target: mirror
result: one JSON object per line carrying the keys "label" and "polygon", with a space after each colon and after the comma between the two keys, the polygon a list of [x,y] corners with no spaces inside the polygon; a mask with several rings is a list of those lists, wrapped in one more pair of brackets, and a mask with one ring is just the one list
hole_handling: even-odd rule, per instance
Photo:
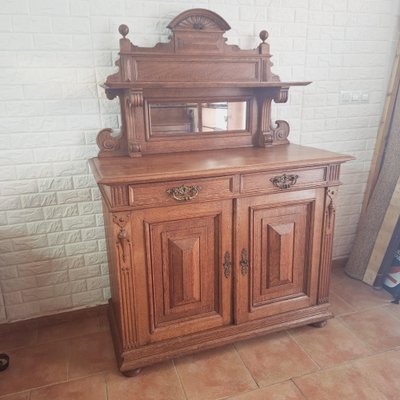
{"label": "mirror", "polygon": [[150,116],[150,136],[191,135],[205,133],[213,133],[231,131],[245,131],[247,127],[248,101],[224,101],[222,102],[202,102],[180,103],[159,103],[149,104]]}

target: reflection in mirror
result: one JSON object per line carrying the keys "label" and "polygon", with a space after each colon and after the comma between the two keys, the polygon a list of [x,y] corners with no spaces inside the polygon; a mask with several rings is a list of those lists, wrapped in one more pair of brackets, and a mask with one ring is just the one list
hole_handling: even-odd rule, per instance
{"label": "reflection in mirror", "polygon": [[242,131],[246,130],[246,125],[248,109],[246,101],[227,101],[223,102],[197,103],[164,103],[150,104],[151,136],[162,136],[186,134],[192,134],[231,131]]}

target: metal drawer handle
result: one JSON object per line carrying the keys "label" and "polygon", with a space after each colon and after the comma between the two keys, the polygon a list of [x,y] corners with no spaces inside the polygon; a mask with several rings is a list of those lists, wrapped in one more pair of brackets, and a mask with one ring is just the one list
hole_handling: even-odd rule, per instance
{"label": "metal drawer handle", "polygon": [[270,179],[270,180],[274,186],[280,189],[287,189],[296,184],[297,180],[299,177],[298,175],[290,174],[282,174],[284,175],[274,177]]}
{"label": "metal drawer handle", "polygon": [[201,188],[200,186],[194,185],[190,186],[182,185],[182,186],[170,188],[166,192],[171,196],[177,201],[188,201],[194,199],[198,195]]}

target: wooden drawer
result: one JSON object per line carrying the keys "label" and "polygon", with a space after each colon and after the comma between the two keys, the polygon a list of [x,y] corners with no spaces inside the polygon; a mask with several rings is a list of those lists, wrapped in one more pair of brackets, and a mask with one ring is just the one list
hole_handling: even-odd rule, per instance
{"label": "wooden drawer", "polygon": [[160,182],[148,184],[129,185],[129,205],[136,207],[146,207],[164,205],[171,205],[193,203],[204,201],[228,198],[232,198],[234,193],[234,176],[222,177],[206,179],[199,179],[164,182]]}
{"label": "wooden drawer", "polygon": [[247,174],[241,175],[240,192],[242,193],[265,192],[285,190],[315,186],[318,186],[324,183],[326,179],[326,167],[321,168],[305,169],[292,170],[284,171],[266,172]]}

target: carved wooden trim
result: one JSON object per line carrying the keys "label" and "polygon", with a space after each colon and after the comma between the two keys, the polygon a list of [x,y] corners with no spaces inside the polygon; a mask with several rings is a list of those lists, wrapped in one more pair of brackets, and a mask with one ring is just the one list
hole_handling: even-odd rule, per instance
{"label": "carved wooden trim", "polygon": [[136,347],[136,341],[135,310],[133,273],[131,231],[130,213],[115,213],[112,218],[114,225],[114,239],[117,261],[117,271],[118,283],[120,290],[120,305],[122,313],[125,317],[121,319],[121,335],[123,351],[127,351]]}
{"label": "carved wooden trim", "polygon": [[340,164],[330,164],[328,168],[327,180],[330,186],[331,185],[336,184],[340,184],[339,178],[340,170]]}
{"label": "carved wooden trim", "polygon": [[318,298],[318,304],[328,303],[329,299],[329,285],[331,269],[332,258],[333,238],[335,221],[336,205],[336,201],[338,190],[338,188],[335,187],[326,189],[325,212],[324,217],[323,230],[321,254],[320,267],[319,287]]}
{"label": "carved wooden trim", "polygon": [[[289,143],[288,137],[290,132],[290,127],[287,121],[281,120],[275,121],[276,127],[272,127],[271,116],[271,107],[272,99],[269,97],[262,97],[258,96],[258,107],[261,108],[261,113],[259,110],[259,119],[258,124],[259,128],[258,135],[258,146],[263,147]],[[288,91],[287,88],[282,88],[274,98],[274,102],[283,102],[287,101],[287,95]]]}
{"label": "carved wooden trim", "polygon": [[289,88],[287,87],[281,87],[274,97],[274,102],[277,103],[286,103],[288,100],[288,94]]}
{"label": "carved wooden trim", "polygon": [[125,206],[129,204],[128,197],[128,190],[126,185],[116,185],[111,187],[111,199],[112,207],[114,207]]}

